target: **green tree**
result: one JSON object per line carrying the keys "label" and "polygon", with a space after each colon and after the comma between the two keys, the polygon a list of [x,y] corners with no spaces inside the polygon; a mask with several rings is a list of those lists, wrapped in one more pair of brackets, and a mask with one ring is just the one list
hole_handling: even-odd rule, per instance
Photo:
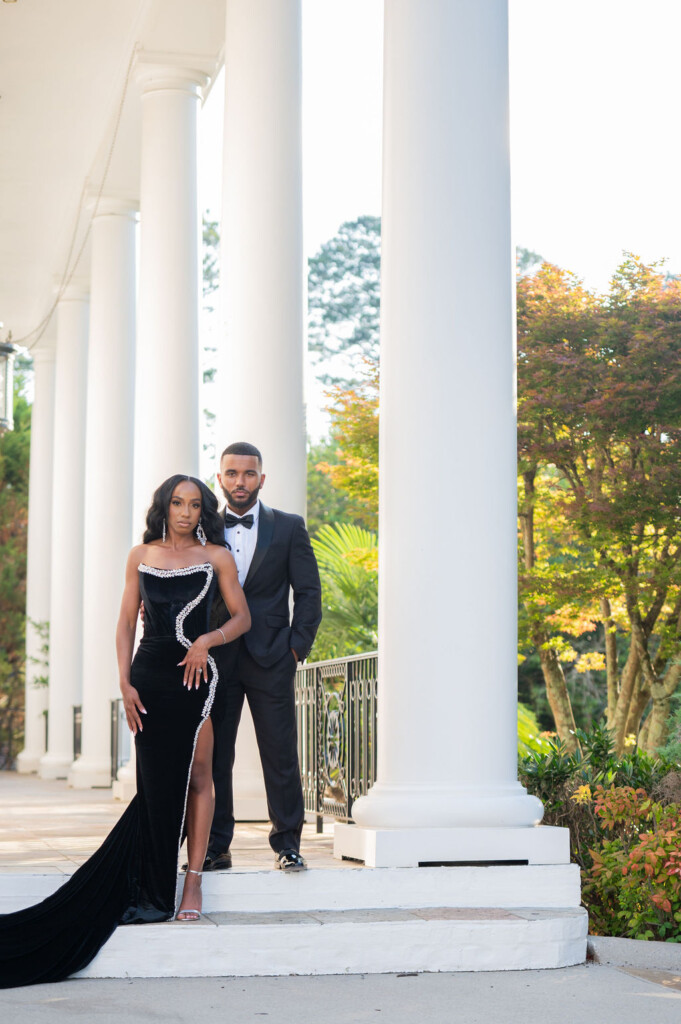
{"label": "green tree", "polygon": [[[680,554],[678,495],[681,491],[679,347],[681,285],[631,257],[617,271],[609,295],[599,298],[586,291],[575,276],[545,264],[537,274],[518,276],[520,525],[521,529],[521,650],[537,652],[556,729],[568,748],[576,748],[573,699],[581,706],[580,723],[587,726],[598,713],[601,696],[620,751],[628,735],[637,734],[645,749],[658,749],[666,739],[669,702],[681,674],[681,595],[678,565]],[[338,464],[319,465],[352,501],[351,509],[366,526],[376,526],[378,467],[378,370],[375,361],[363,384],[337,385],[331,393],[332,440],[341,456]],[[537,254],[528,253],[525,262],[529,267]]]}
{"label": "green tree", "polygon": [[518,277],[524,276],[537,270],[544,261],[541,255],[531,250],[521,247],[516,247],[516,273]]}
{"label": "green tree", "polygon": [[313,537],[323,524],[340,523],[354,523],[355,519],[350,509],[350,497],[340,489],[334,486],[326,468],[339,464],[340,458],[338,449],[330,440],[324,440],[310,447],[307,458],[307,527]]}
{"label": "green tree", "polygon": [[207,303],[208,297],[218,290],[220,283],[219,265],[220,249],[219,222],[208,219],[208,211],[203,215],[202,226],[202,290],[204,306],[209,312],[213,312],[213,307]]}
{"label": "green tree", "polygon": [[[363,216],[342,226],[309,262],[308,285],[308,344],[319,371],[319,378],[329,386],[330,440],[325,446],[327,453],[315,458],[309,474],[321,473],[341,499],[343,514],[337,521],[354,521],[372,530],[377,528],[378,488],[378,379],[380,288],[380,218]],[[311,475],[312,485],[325,495],[324,502],[330,508],[330,493],[321,489],[317,476]]]}
{"label": "green tree", "polygon": [[15,383],[14,410],[14,430],[5,432],[0,438],[0,767],[11,767],[20,745],[23,729],[25,647],[25,598],[28,501],[28,478],[31,407],[21,393],[23,379],[20,373]]}
{"label": "green tree", "polygon": [[329,408],[331,419],[331,439],[336,448],[336,462],[318,462],[318,467],[329,476],[334,487],[347,496],[347,510],[356,521],[373,530],[377,529],[378,513],[378,431],[379,381],[377,365],[368,364],[365,378],[359,383],[344,387],[337,384],[330,393],[333,403]]}
{"label": "green tree", "polygon": [[324,244],[308,264],[308,344],[323,383],[334,384],[351,382],[361,375],[366,361],[374,365],[378,362],[380,294],[380,218],[363,216],[354,221],[344,223],[334,237]]}
{"label": "green tree", "polygon": [[[219,260],[220,256],[220,248],[219,225],[217,221],[210,220],[205,212],[202,222],[202,285],[203,307],[205,312],[211,314],[215,311],[209,298],[220,288]],[[214,364],[216,347],[203,344],[203,358],[204,364],[202,374],[204,383],[212,382],[215,378],[217,370]],[[216,416],[211,410],[203,409],[206,424],[209,429],[214,425]]]}
{"label": "green tree", "polygon": [[[605,643],[601,656],[607,679],[607,718],[619,754],[629,733],[638,734],[640,745],[652,752],[666,742],[670,702],[681,675],[681,285],[630,255],[616,271],[608,295],[599,299],[586,292],[575,277],[547,264],[534,276],[519,279],[518,292],[519,447],[521,479],[522,590],[559,735],[570,746],[574,721],[560,661],[570,656],[562,631],[580,633],[601,623]],[[621,634],[627,635],[628,650],[622,665]]]}
{"label": "green tree", "polygon": [[[215,312],[211,297],[220,287],[220,247],[219,222],[210,219],[208,210],[202,217],[202,292],[204,313],[211,314]],[[205,385],[213,382],[217,373],[216,360],[217,349],[204,339],[202,347],[202,378]],[[204,408],[203,413],[206,432],[209,436],[213,433],[216,417],[212,409]],[[210,441],[204,444],[203,449],[208,455],[215,458],[215,443]]]}

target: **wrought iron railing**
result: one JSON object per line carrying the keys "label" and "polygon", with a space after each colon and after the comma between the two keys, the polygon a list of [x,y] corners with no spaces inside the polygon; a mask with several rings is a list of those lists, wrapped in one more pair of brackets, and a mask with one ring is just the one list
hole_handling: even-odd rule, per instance
{"label": "wrought iron railing", "polygon": [[[306,818],[315,820],[320,832],[324,816],[350,822],[354,800],[367,793],[376,777],[377,655],[373,652],[339,659],[306,664],[298,667],[295,680],[295,696],[299,754]],[[111,774],[113,780],[130,755],[130,738],[121,698],[111,701]]]}
{"label": "wrought iron railing", "polygon": [[295,693],[298,731],[298,744],[306,817],[316,819],[317,829],[321,831],[323,816],[329,816],[342,821],[351,820],[353,802],[366,793],[376,778],[376,741],[377,653],[371,653],[298,666],[295,683]]}

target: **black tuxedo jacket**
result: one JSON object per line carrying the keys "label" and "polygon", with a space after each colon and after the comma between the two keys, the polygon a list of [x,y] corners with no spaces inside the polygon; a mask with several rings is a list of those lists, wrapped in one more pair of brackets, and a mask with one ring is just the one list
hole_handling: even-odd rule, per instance
{"label": "black tuxedo jacket", "polygon": [[[307,657],[322,618],[321,585],[317,565],[303,517],[270,508],[260,502],[257,543],[243,588],[251,615],[251,628],[241,639],[253,659],[264,668],[274,665],[292,647],[301,661]],[[213,628],[230,617],[219,593],[212,610],[211,621]],[[293,592],[293,615],[290,617],[289,596],[291,588]]]}

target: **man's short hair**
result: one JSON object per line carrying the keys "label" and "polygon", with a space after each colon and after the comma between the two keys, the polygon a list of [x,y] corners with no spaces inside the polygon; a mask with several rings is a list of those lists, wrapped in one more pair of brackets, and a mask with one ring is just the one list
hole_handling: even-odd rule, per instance
{"label": "man's short hair", "polygon": [[226,447],[222,453],[220,462],[225,455],[237,455],[252,456],[256,457],[261,468],[263,462],[261,453],[257,447],[247,442],[235,442]]}

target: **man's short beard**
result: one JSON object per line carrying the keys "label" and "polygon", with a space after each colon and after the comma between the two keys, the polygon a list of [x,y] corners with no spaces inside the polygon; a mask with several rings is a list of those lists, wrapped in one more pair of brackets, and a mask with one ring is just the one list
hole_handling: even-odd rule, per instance
{"label": "man's short beard", "polygon": [[255,489],[255,491],[249,492],[249,497],[246,499],[238,500],[231,497],[225,487],[221,485],[221,489],[226,500],[229,506],[234,509],[246,508],[254,504],[258,497],[260,486]]}

